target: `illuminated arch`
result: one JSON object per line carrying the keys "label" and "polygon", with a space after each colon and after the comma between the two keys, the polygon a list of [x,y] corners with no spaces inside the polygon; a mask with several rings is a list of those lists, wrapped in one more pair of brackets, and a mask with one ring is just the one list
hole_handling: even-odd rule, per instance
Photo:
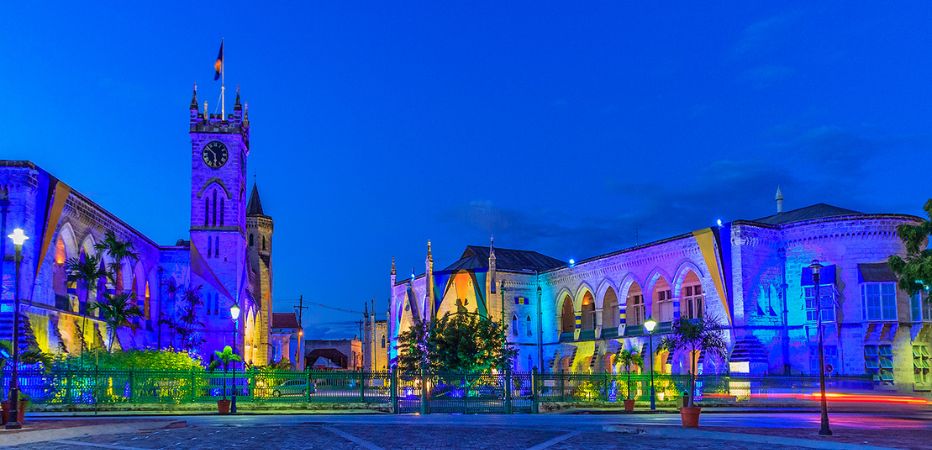
{"label": "illuminated arch", "polygon": [[[647,316],[659,322],[672,321],[672,299],[662,299],[658,298],[661,291],[666,295],[666,291],[673,291],[668,280],[672,279],[667,272],[660,268],[655,268],[646,279],[647,284],[644,293]],[[661,320],[663,318],[669,320]]]}
{"label": "illuminated arch", "polygon": [[575,331],[575,314],[572,297],[567,290],[566,292],[560,291],[563,295],[562,299],[559,303],[558,314],[559,314],[558,318],[559,330],[560,333],[569,333]]}
{"label": "illuminated arch", "polygon": [[594,330],[596,323],[596,315],[595,300],[592,292],[588,290],[582,291],[582,297],[580,300],[580,306],[578,311],[578,315],[581,316],[581,330],[587,331],[588,330]]}
{"label": "illuminated arch", "polygon": [[595,296],[594,294],[595,290],[586,282],[584,281],[577,287],[576,292],[574,296],[574,308],[577,312],[581,310],[583,299],[587,292],[594,301]]}
{"label": "illuminated arch", "polygon": [[619,318],[619,301],[614,287],[608,286],[602,295],[602,307],[601,324],[603,329],[617,327]]}

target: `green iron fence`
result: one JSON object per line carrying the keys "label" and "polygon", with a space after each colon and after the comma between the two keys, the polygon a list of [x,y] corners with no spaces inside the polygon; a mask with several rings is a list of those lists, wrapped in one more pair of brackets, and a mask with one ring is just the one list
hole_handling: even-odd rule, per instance
{"label": "green iron fence", "polygon": [[[649,401],[651,377],[641,374],[598,374],[515,372],[491,374],[403,374],[396,372],[362,372],[249,370],[235,373],[207,372],[203,370],[84,370],[56,369],[51,371],[19,370],[20,389],[33,404],[63,406],[212,403],[235,392],[239,404],[359,404],[400,413],[489,413],[536,412],[540,403],[599,403],[620,405],[627,398],[642,402]],[[711,375],[699,377],[694,395],[701,404],[739,405],[775,403],[812,402],[818,389],[818,379],[814,377],[735,377]],[[677,405],[690,388],[687,375],[657,375],[653,376],[656,399],[660,405]],[[833,378],[828,380],[828,390],[867,391],[874,387],[869,378]],[[4,371],[1,385],[3,396],[7,394],[11,373]]]}

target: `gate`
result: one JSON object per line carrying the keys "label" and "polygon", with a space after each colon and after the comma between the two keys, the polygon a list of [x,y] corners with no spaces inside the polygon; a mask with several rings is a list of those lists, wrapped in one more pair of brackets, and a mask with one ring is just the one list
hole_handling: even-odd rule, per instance
{"label": "gate", "polygon": [[400,413],[458,413],[467,414],[490,413],[501,413],[505,414],[517,412],[526,413],[536,412],[535,390],[533,385],[535,378],[531,373],[510,373],[486,374],[442,373],[444,374],[426,374],[422,376],[398,376],[397,406],[394,410]]}

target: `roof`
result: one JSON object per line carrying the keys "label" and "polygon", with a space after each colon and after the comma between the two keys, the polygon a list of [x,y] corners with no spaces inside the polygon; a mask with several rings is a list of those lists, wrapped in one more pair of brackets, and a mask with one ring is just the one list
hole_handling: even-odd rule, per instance
{"label": "roof", "polygon": [[261,203],[261,201],[258,190],[257,185],[258,184],[254,184],[251,191],[250,198],[247,205],[247,216],[265,216]]}
{"label": "roof", "polygon": [[300,329],[301,327],[294,313],[276,313],[272,312],[272,328],[289,328]]}
{"label": "roof", "polygon": [[[309,366],[314,366],[321,357],[331,362],[339,368],[348,368],[347,364],[348,360],[347,356],[335,349],[331,348],[327,348],[325,349],[315,349],[307,353],[306,358],[306,364]],[[324,365],[329,366],[329,364],[321,364]]]}
{"label": "roof", "polygon": [[[496,270],[501,271],[525,272],[544,271],[564,266],[565,262],[534,251],[495,248],[496,264]],[[448,266],[442,271],[475,270],[488,270],[489,247],[471,245],[466,247],[459,260]]]}
{"label": "roof", "polygon": [[890,282],[897,281],[897,278],[891,267],[885,262],[878,263],[864,263],[858,264],[858,268],[861,282]]}
{"label": "roof", "polygon": [[779,225],[816,219],[841,216],[860,215],[864,213],[823,203],[820,203],[780,213],[769,216],[753,220],[755,222],[773,225]]}

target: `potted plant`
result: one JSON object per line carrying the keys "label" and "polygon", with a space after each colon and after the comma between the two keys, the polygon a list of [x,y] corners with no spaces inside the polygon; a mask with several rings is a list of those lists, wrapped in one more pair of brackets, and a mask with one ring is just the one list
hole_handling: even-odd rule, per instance
{"label": "potted plant", "polygon": [[[30,348],[20,352],[19,357],[20,365],[35,365],[40,367],[45,370],[49,368],[52,358],[50,354],[45,353],[38,349],[34,348]],[[0,341],[0,372],[1,374],[12,354],[12,344],[8,341]],[[17,421],[23,423],[26,408],[29,402],[27,394],[20,389],[18,396]],[[12,408],[8,398],[1,403],[2,413],[0,413],[0,424],[6,424],[9,420],[9,413]]]}
{"label": "potted plant", "polygon": [[702,408],[695,405],[694,399],[698,374],[696,358],[700,352],[705,352],[706,357],[712,356],[725,360],[727,353],[727,346],[720,323],[715,319],[708,316],[694,319],[684,318],[678,319],[673,323],[671,335],[663,339],[659,348],[669,351],[671,355],[678,351],[687,351],[690,359],[689,382],[689,392],[687,396],[687,405],[681,408],[681,419],[683,427],[698,428],[699,416]]}
{"label": "potted plant", "polygon": [[617,355],[617,360],[625,367],[627,381],[626,386],[627,395],[624,401],[624,408],[625,412],[631,412],[634,410],[635,402],[632,396],[631,371],[633,367],[643,368],[643,358],[636,350],[628,349],[621,349]]}
{"label": "potted plant", "polygon": [[224,375],[223,378],[223,384],[222,399],[217,401],[218,409],[218,413],[222,415],[229,414],[231,401],[226,398],[226,375],[228,371],[230,363],[241,360],[239,356],[233,353],[231,346],[225,346],[223,351],[215,351],[215,358],[209,365],[208,370],[213,371],[218,367],[222,365]]}

